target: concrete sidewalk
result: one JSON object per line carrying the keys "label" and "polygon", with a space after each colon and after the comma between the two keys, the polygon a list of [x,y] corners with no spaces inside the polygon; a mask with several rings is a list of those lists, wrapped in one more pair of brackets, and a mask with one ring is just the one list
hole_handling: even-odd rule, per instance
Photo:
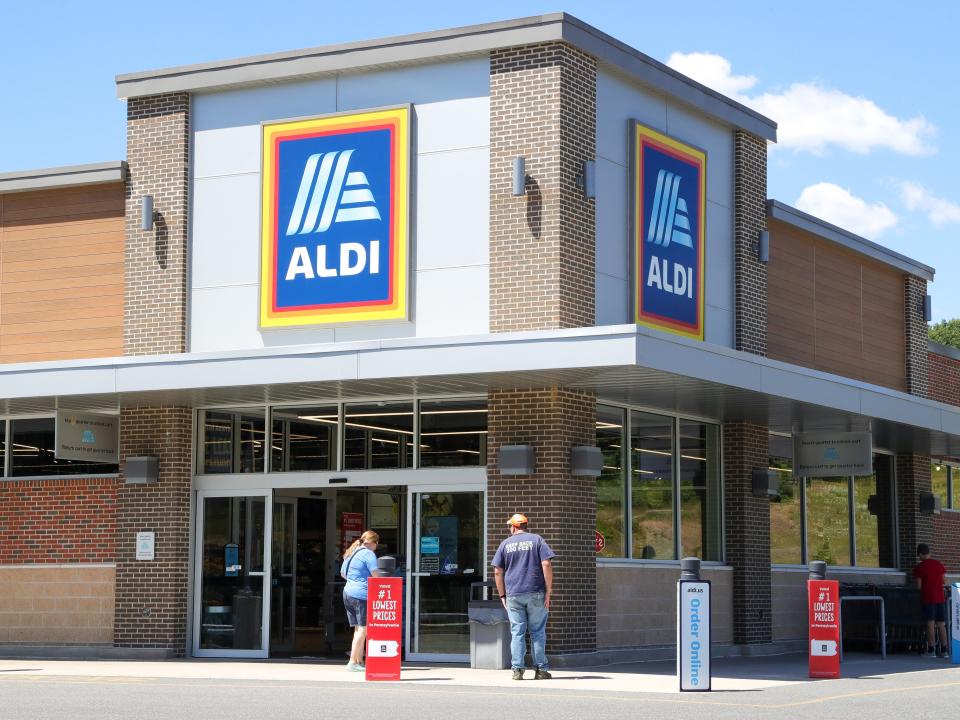
{"label": "concrete sidewalk", "polygon": [[[238,682],[246,681],[289,684],[365,683],[364,674],[347,672],[344,666],[320,660],[276,661],[187,660],[153,661],[97,661],[17,659],[0,661],[0,678],[84,678],[136,682],[148,679],[169,679]],[[656,693],[678,693],[673,662],[640,663],[553,671],[554,680],[534,682],[530,670],[524,683],[511,680],[509,670],[476,670],[460,665],[417,663],[404,664],[400,682],[447,686],[560,690],[633,694]],[[812,681],[807,678],[807,659],[802,655],[731,658],[714,661],[712,687],[715,692],[756,691],[830,681]],[[842,669],[842,677],[849,680],[885,677],[934,670],[960,675],[960,666],[953,666],[948,661],[897,655],[882,661],[877,655],[848,654]]]}

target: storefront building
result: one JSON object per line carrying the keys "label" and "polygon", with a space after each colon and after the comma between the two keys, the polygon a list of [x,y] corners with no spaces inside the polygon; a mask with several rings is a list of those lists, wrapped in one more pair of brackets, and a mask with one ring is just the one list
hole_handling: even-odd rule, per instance
{"label": "storefront building", "polygon": [[[784,650],[806,638],[803,584],[808,560],[827,559],[835,577],[904,585],[917,542],[930,542],[954,574],[960,566],[960,353],[927,342],[924,301],[933,269],[766,197],[767,143],[776,140],[776,124],[568,15],[560,14],[361,43],[118,76],[117,88],[129,111],[125,162],[0,175],[0,392],[3,402],[4,477],[0,489],[0,644],[11,652],[42,646],[149,655],[254,657],[338,654],[347,645],[337,568],[342,547],[365,528],[376,529],[406,584],[405,657],[462,660],[468,655],[466,605],[473,584],[485,580],[508,515],[524,511],[557,552],[548,646],[558,663],[628,659],[672,644],[679,557],[701,556],[714,589],[714,643],[725,652]],[[794,438],[812,432],[866,434],[873,457],[864,473],[794,476]],[[64,449],[70,423],[113,427],[115,449],[93,461]]]}

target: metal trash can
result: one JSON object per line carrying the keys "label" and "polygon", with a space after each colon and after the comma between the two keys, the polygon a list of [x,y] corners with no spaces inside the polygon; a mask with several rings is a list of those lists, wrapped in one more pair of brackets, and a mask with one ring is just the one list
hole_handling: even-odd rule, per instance
{"label": "metal trash can", "polygon": [[510,646],[511,638],[509,618],[499,599],[481,600],[483,587],[495,587],[494,581],[471,583],[471,598],[468,604],[468,614],[470,630],[470,667],[476,669],[508,669],[511,665],[511,655]]}

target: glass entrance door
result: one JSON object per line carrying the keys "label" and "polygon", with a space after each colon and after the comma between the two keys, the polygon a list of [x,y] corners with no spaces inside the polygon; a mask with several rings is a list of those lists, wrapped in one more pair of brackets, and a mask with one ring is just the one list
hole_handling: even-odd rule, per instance
{"label": "glass entrance door", "polygon": [[217,492],[200,492],[198,497],[197,554],[194,636],[194,656],[267,658],[269,630],[267,591],[270,574],[271,506],[269,491],[253,491],[241,496]]}
{"label": "glass entrance door", "polygon": [[478,490],[450,492],[412,489],[411,496],[412,547],[408,556],[413,558],[410,568],[410,586],[407,655],[408,659],[463,661],[469,660],[469,630],[467,609],[472,583],[484,580],[484,512],[483,493]]}
{"label": "glass entrance door", "polygon": [[271,601],[270,606],[271,652],[290,652],[294,650],[296,625],[295,620],[296,603],[297,543],[298,538],[297,523],[297,498],[274,497],[273,504],[271,563]]}

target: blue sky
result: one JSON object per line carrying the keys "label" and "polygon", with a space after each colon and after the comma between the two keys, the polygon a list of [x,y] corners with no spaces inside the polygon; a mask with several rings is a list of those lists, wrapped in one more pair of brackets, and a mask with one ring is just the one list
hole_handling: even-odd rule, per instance
{"label": "blue sky", "polygon": [[956,240],[960,232],[960,185],[952,175],[960,164],[960,106],[955,79],[960,65],[956,28],[960,25],[960,2],[931,1],[912,6],[893,1],[719,2],[552,2],[488,0],[484,3],[283,1],[271,3],[168,0],[153,6],[91,0],[85,3],[47,2],[18,3],[5,7],[0,62],[5,71],[0,130],[0,172],[124,158],[125,105],[115,98],[115,74],[484,22],[563,10],[771,116],[780,124],[780,142],[770,153],[769,196],[804,209],[936,268],[933,296],[934,319],[960,317],[960,271]]}

